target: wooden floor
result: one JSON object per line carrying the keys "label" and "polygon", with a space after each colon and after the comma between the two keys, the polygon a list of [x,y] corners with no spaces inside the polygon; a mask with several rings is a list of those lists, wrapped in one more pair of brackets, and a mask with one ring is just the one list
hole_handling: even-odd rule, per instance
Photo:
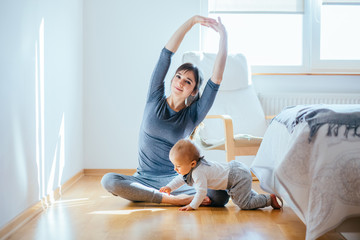
{"label": "wooden floor", "polygon": [[[64,193],[62,197],[47,209],[15,232],[7,239],[34,239],[38,240],[59,239],[163,239],[204,239],[208,240],[215,239],[305,239],[305,226],[285,202],[284,210],[273,210],[269,207],[261,210],[241,210],[231,202],[222,208],[202,207],[195,211],[187,212],[179,212],[177,206],[173,206],[161,204],[141,203],[133,203],[118,197],[108,194],[100,185],[101,176],[85,176]],[[343,239],[334,232],[325,235],[320,238],[322,240]],[[252,187],[260,193],[259,184],[256,180]]]}

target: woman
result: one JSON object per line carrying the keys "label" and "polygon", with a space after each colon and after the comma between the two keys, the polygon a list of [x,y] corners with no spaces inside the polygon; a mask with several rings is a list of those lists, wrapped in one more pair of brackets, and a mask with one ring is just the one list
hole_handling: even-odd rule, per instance
{"label": "woman", "polygon": [[[226,30],[220,19],[216,20],[200,16],[194,16],[188,20],[175,32],[162,50],[160,57],[152,75],[144,113],[139,135],[139,165],[136,173],[132,176],[110,173],[103,176],[102,183],[103,187],[114,195],[133,201],[141,201],[179,205],[185,205],[191,202],[195,191],[192,187],[184,186],[170,195],[158,192],[160,188],[170,182],[177,174],[169,158],[170,149],[180,139],[188,137],[197,125],[202,122],[212,105],[223,76],[227,55],[227,35]],[[171,93],[169,97],[165,96],[164,80],[170,65],[172,56],[177,50],[186,34],[196,23],[213,29],[220,34],[219,50],[214,64],[212,77],[208,81],[201,98],[199,98],[199,88],[202,81],[197,67],[189,63],[181,65],[177,70],[175,75],[171,81]],[[203,205],[224,206],[229,200],[228,194],[224,191],[208,190],[208,197],[203,201]]]}

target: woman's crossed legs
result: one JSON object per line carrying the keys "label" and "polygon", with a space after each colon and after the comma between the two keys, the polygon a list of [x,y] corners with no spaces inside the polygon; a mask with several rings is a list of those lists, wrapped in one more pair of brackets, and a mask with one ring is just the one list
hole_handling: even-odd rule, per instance
{"label": "woman's crossed legs", "polygon": [[[119,196],[128,200],[133,201],[160,203],[166,203],[176,205],[186,205],[190,203],[195,193],[195,189],[189,186],[185,185],[173,192],[169,195],[159,192],[160,188],[170,182],[176,175],[168,176],[153,176],[136,173],[132,176],[125,175],[114,173],[108,173],[103,176],[101,182],[103,187],[115,196]],[[207,196],[210,198],[204,200],[203,205],[218,206],[225,206],[229,200],[229,196],[226,191],[220,190],[214,190],[208,189]]]}

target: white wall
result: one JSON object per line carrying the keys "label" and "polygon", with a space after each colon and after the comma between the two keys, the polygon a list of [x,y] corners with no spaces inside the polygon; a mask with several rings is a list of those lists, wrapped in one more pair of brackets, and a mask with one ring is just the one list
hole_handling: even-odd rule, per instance
{"label": "white wall", "polygon": [[82,21],[82,0],[49,1],[45,0],[1,0],[0,6],[0,126],[0,229],[6,224],[23,211],[39,201],[43,197],[83,169],[82,128]]}
{"label": "white wall", "polygon": [[[159,56],[161,50],[174,31],[187,19],[200,11],[200,0],[170,1],[165,0],[153,1],[111,1],[96,0],[84,2],[84,148],[85,168],[137,168],[137,150],[138,132],[142,117],[148,85],[153,68]],[[195,27],[187,35],[173,60],[173,64],[168,76],[173,75],[176,68],[180,63],[182,53],[187,50],[199,50],[199,28]]]}

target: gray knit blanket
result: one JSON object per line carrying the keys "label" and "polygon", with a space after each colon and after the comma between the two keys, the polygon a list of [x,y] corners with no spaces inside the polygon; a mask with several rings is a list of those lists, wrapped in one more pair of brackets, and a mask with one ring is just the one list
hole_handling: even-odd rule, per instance
{"label": "gray knit blanket", "polygon": [[272,120],[274,120],[281,123],[285,125],[290,133],[292,133],[296,125],[304,121],[308,123],[310,130],[309,138],[308,139],[310,143],[320,127],[328,123],[328,129],[327,136],[338,136],[338,131],[341,126],[345,126],[346,128],[344,135],[347,138],[349,134],[353,134],[353,136],[360,137],[360,104],[353,104],[349,105],[345,104],[333,104],[329,105],[321,104],[314,105],[299,105],[286,108]]}

